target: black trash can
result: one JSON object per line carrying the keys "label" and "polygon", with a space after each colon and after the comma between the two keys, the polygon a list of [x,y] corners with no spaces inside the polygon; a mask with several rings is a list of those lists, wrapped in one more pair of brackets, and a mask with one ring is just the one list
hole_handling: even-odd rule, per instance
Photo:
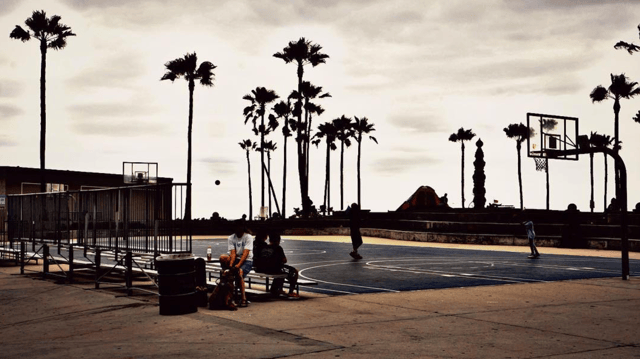
{"label": "black trash can", "polygon": [[176,315],[187,314],[197,312],[196,299],[196,292],[195,273],[194,258],[190,255],[163,255],[156,258],[156,268],[158,272],[159,302],[159,315]]}

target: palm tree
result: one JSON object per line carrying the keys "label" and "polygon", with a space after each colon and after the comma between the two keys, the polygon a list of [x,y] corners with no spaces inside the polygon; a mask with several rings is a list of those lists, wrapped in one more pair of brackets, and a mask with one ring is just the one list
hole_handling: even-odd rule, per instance
{"label": "palm tree", "polygon": [[505,133],[508,138],[515,139],[516,143],[516,147],[518,160],[517,163],[518,177],[520,200],[520,209],[523,210],[523,189],[522,185],[521,162],[521,147],[522,143],[534,134],[533,128],[528,127],[521,123],[516,124],[510,124],[505,128],[503,129]]}
{"label": "palm tree", "polygon": [[[623,41],[620,41],[614,45],[615,50],[616,49],[623,49],[627,50],[630,55],[633,55],[634,52],[639,52],[640,50],[640,46],[638,46],[632,43],[627,43]],[[640,33],[640,25],[638,25],[638,29]]]}
{"label": "palm tree", "polygon": [[318,125],[318,131],[313,137],[317,139],[313,142],[317,147],[324,137],[327,145],[326,154],[326,165],[325,174],[326,172],[324,191],[323,203],[328,212],[331,208],[330,199],[330,152],[337,149],[335,142],[337,138],[337,132],[333,122],[328,122]]}
{"label": "palm tree", "polygon": [[[320,45],[314,44],[302,37],[297,41],[292,41],[280,52],[276,53],[272,56],[282,59],[286,63],[295,63],[297,66],[297,71],[298,83],[297,92],[302,94],[302,87],[304,71],[304,66],[311,64],[314,67],[325,62],[329,56],[320,52],[322,48]],[[298,142],[298,169],[301,192],[301,199],[303,203],[303,213],[309,213],[310,208],[305,208],[308,196],[307,156],[303,149],[303,143]],[[302,97],[298,96],[296,105],[298,121],[299,125],[303,123],[302,116]],[[298,137],[302,137],[302,132],[308,126],[297,126]]]}
{"label": "palm tree", "polygon": [[257,144],[249,139],[246,139],[239,143],[241,148],[246,151],[246,156],[248,168],[248,177],[249,199],[249,220],[253,219],[252,210],[252,190],[251,181],[250,152],[256,150]]}
{"label": "palm tree", "polygon": [[464,141],[468,141],[475,137],[475,133],[472,132],[472,130],[466,130],[461,127],[457,132],[450,135],[449,141],[454,142],[461,142],[461,150],[462,154],[461,161],[461,181],[462,207],[463,209],[465,204],[464,189],[464,149],[465,151]]}
{"label": "palm tree", "polygon": [[[260,147],[261,149],[265,147],[265,136],[277,127],[277,121],[275,121],[275,117],[269,117],[269,126],[267,127],[264,120],[266,111],[266,105],[274,101],[279,97],[273,90],[269,90],[263,87],[257,87],[242,98],[251,102],[251,105],[244,108],[245,124],[250,120],[252,120],[253,126],[253,130],[256,135],[260,135]],[[264,151],[261,151],[261,206],[264,207],[265,203],[265,174],[264,169],[265,165],[264,156]],[[258,117],[261,121],[259,127],[256,127]]]}
{"label": "palm tree", "polygon": [[353,124],[352,120],[344,115],[340,116],[342,117],[333,120],[333,124],[336,130],[336,135],[337,139],[341,142],[340,173],[340,190],[341,206],[341,210],[344,210],[344,183],[343,179],[344,165],[344,150],[345,146],[350,147],[351,143],[351,139],[355,137],[353,129]]}
{"label": "palm tree", "polygon": [[[603,101],[607,99],[612,99],[614,102],[613,108],[614,112],[614,149],[617,153],[620,149],[619,124],[620,99],[629,99],[639,94],[640,94],[640,88],[636,87],[639,83],[635,82],[629,82],[627,77],[624,74],[616,75],[611,74],[611,85],[607,88],[599,85],[590,93],[590,97],[593,103]],[[617,164],[615,167],[616,197],[618,196],[619,181]]]}
{"label": "palm tree", "polygon": [[[265,141],[264,143],[264,147],[259,151],[264,152],[262,151],[266,152],[267,156],[267,168],[268,180],[270,184],[271,182],[271,168],[270,166],[271,158],[270,154],[277,149],[277,145],[272,141]],[[271,213],[272,205],[271,200],[272,198],[272,194],[270,190],[269,192],[269,210]]]}
{"label": "palm tree", "polygon": [[39,41],[41,55],[40,90],[40,116],[41,120],[40,139],[40,158],[41,180],[41,192],[46,192],[45,167],[46,133],[46,61],[47,49],[59,50],[64,48],[67,44],[66,39],[69,36],[77,36],[71,32],[71,28],[61,23],[60,24],[61,17],[57,15],[48,18],[44,10],[32,12],[32,16],[24,21],[29,30],[25,30],[17,24],[14,29],[10,34],[10,38],[20,40],[23,42],[29,41],[32,37]]}
{"label": "palm tree", "polygon": [[[591,146],[596,147],[608,147],[613,143],[613,139],[607,135],[592,133],[589,142]],[[607,205],[607,196],[608,174],[608,156],[603,153],[604,161],[604,207],[603,211],[606,211]],[[593,178],[593,169],[591,169],[591,174],[592,180]],[[593,196],[593,187],[592,189],[592,198]],[[593,186],[593,180],[592,181],[592,188]]]}
{"label": "palm tree", "polygon": [[[355,139],[358,143],[357,171],[357,181],[358,205],[360,209],[362,209],[361,200],[361,151],[362,135],[375,131],[374,124],[369,122],[369,120],[365,117],[359,118],[354,116],[355,122],[354,120],[353,128]],[[368,137],[377,144],[379,143],[376,138],[372,136]]]}
{"label": "palm tree", "polygon": [[[590,211],[593,213],[595,207],[594,196],[594,170],[593,166],[594,154],[592,151],[590,154],[589,152],[590,158]],[[594,136],[600,136],[596,133],[592,132],[589,138],[589,142],[591,146],[596,142],[600,140]]]}
{"label": "palm tree", "polygon": [[284,140],[283,157],[284,155],[283,164],[283,182],[282,205],[282,217],[286,219],[286,194],[287,172],[287,139],[291,136],[290,121],[292,121],[289,117],[292,112],[291,108],[290,99],[288,99],[287,102],[281,101],[274,106],[273,110],[275,113],[277,118],[282,119],[284,124],[282,130]]}
{"label": "palm tree", "polygon": [[188,140],[187,178],[187,193],[185,201],[185,219],[191,220],[191,174],[192,152],[193,105],[193,95],[195,87],[195,81],[198,80],[201,85],[208,87],[213,87],[213,70],[217,67],[207,60],[203,62],[197,67],[197,56],[195,52],[193,53],[187,53],[184,57],[169,61],[165,65],[167,71],[160,80],[169,80],[173,83],[177,79],[182,77],[188,82],[189,96]]}

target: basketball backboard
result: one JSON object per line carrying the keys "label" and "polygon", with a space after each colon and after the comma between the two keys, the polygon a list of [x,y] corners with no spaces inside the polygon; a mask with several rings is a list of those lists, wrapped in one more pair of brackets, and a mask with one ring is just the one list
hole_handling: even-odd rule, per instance
{"label": "basketball backboard", "polygon": [[[559,150],[561,151],[577,149],[578,129],[578,118],[562,116],[533,113],[527,113],[527,127],[532,128],[532,135],[527,140],[527,153],[528,157],[539,158],[543,158],[547,157],[546,150]],[[571,160],[578,160],[578,154],[571,155],[562,155],[554,156],[554,159]]]}
{"label": "basketball backboard", "polygon": [[157,183],[158,173],[158,164],[155,162],[123,162],[123,180],[125,184],[153,184]]}

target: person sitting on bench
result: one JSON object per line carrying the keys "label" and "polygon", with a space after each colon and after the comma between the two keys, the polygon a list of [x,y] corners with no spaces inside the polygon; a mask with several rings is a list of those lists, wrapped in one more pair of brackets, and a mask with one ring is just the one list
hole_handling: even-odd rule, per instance
{"label": "person sitting on bench", "polygon": [[292,266],[286,265],[287,261],[283,248],[280,246],[281,238],[280,233],[275,231],[269,234],[269,240],[271,249],[273,250],[273,261],[272,259],[273,267],[269,268],[276,274],[287,274],[287,279],[290,285],[288,294],[283,291],[284,278],[278,278],[274,279],[271,291],[272,294],[279,295],[286,295],[290,298],[299,298],[299,295],[295,291],[296,286],[298,279],[298,270]]}
{"label": "person sitting on bench", "polygon": [[[220,264],[223,270],[232,268],[238,270],[239,276],[238,274],[241,294],[241,300],[240,307],[246,307],[248,303],[245,292],[245,285],[244,280],[251,270],[253,265],[253,237],[248,232],[246,228],[242,226],[238,226],[235,230],[233,235],[228,237],[228,246],[229,254],[222,254],[220,257]],[[242,253],[240,257],[238,257],[238,253]]]}

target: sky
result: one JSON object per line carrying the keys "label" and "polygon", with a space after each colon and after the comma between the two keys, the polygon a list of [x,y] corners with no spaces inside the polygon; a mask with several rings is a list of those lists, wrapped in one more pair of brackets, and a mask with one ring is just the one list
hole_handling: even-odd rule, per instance
{"label": "sky", "polygon": [[[329,57],[325,64],[305,68],[304,78],[333,96],[317,101],[326,111],[314,120],[314,127],[343,115],[368,118],[375,126],[378,144],[366,138],[362,145],[362,208],[382,212],[395,210],[421,185],[431,186],[440,197],[447,192],[450,206],[461,207],[461,147],[447,138],[460,127],[473,130],[477,137],[465,145],[465,205],[473,200],[473,161],[478,137],[484,142],[487,201],[519,206],[516,142],[506,137],[502,129],[512,123],[526,122],[528,112],[578,117],[580,134],[595,132],[613,135],[613,101],[592,104],[588,94],[598,85],[609,86],[611,74],[625,73],[632,81],[640,81],[640,55],[612,48],[618,40],[640,44],[637,27],[640,22],[640,2],[634,1],[568,0],[392,1],[336,0],[251,1],[87,0],[0,0],[0,75],[0,165],[39,168],[39,101],[40,51],[34,39],[25,43],[9,38],[9,33],[39,9],[61,17],[77,36],[68,38],[66,49],[47,52],[47,168],[121,174],[123,161],[159,162],[158,175],[186,182],[188,103],[187,81],[161,81],[166,62],[196,51],[199,60],[216,64],[214,87],[196,86],[194,97],[193,154],[193,216],[209,218],[214,211],[231,220],[249,212],[247,160],[238,142],[258,139],[244,122],[243,109],[249,103],[241,98],[259,86],[271,89],[284,99],[297,85],[296,67],[272,56],[302,36],[319,45]],[[582,211],[589,211],[590,184],[588,155],[577,161],[554,160],[549,163],[551,209],[563,210],[572,202]],[[629,208],[640,202],[640,125],[631,119],[640,109],[640,97],[621,102],[620,133],[629,179]],[[523,150],[522,169],[525,208],[546,208],[545,173],[535,171],[534,161]],[[325,147],[311,148],[310,195],[316,205],[322,204],[325,173]],[[293,141],[289,140],[287,187],[287,216],[301,204]],[[357,200],[356,146],[345,151],[345,206]],[[279,129],[268,137],[279,145],[271,157],[272,179],[280,203],[282,195],[283,138]],[[331,205],[340,210],[339,151],[331,153]],[[598,154],[594,161],[596,210],[602,211],[604,204],[603,156]],[[254,216],[260,207],[260,155],[250,155]],[[613,194],[612,167],[610,162],[609,197]]]}

